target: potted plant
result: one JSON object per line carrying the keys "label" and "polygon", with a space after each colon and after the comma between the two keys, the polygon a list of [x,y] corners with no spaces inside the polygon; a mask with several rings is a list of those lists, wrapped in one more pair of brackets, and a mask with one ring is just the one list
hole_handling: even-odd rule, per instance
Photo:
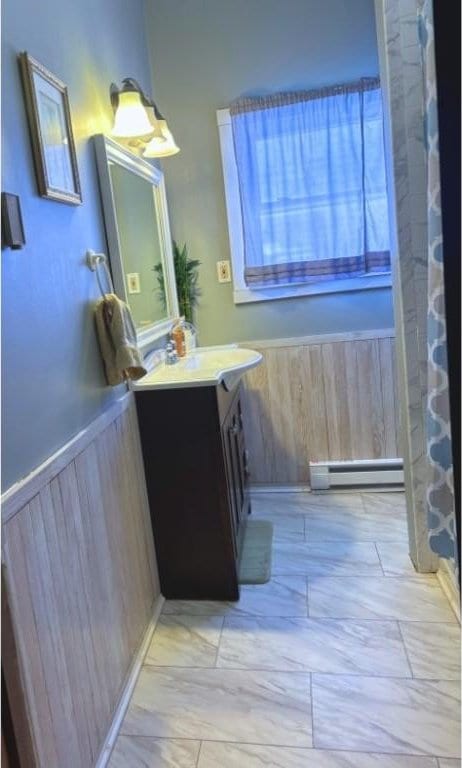
{"label": "potted plant", "polygon": [[[189,258],[186,244],[181,248],[173,239],[172,243],[173,249],[174,268],[180,315],[184,315],[186,322],[193,323],[193,314],[200,295],[200,289],[198,285],[198,268],[200,264],[199,260]],[[159,291],[165,306],[165,291],[163,265],[160,263],[153,267],[157,277]]]}

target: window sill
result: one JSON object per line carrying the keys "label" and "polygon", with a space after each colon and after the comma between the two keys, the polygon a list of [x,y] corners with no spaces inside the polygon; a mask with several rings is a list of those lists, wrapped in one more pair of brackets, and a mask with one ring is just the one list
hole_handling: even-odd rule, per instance
{"label": "window sill", "polygon": [[233,294],[235,304],[250,303],[288,298],[293,298],[305,296],[348,292],[353,291],[367,290],[385,287],[391,287],[392,283],[391,273],[371,275],[345,279],[331,280],[323,282],[280,286],[268,286],[260,288],[235,287]]}

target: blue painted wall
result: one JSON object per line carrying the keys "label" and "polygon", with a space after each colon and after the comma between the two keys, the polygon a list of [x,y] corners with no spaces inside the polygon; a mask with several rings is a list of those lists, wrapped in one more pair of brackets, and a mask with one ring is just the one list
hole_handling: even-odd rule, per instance
{"label": "blue painted wall", "polygon": [[[282,301],[235,308],[229,286],[215,283],[215,260],[228,257],[228,242],[215,110],[242,93],[268,88],[306,87],[378,72],[373,9],[371,0],[286,0],[168,0],[4,0],[2,10],[2,143],[3,147],[2,190],[20,194],[27,242],[23,251],[2,250],[2,440],[2,486],[3,490],[29,472],[101,413],[120,392],[106,388],[90,310],[97,293],[95,278],[83,264],[85,250],[106,248],[91,135],[110,130],[112,116],[108,99],[109,82],[133,75],[152,92],[145,32],[156,74],[156,95],[182,147],[182,153],[165,161],[173,234],[188,241],[192,254],[203,261],[202,276],[203,296],[199,319],[202,343],[389,326],[392,322],[390,290]],[[16,54],[25,49],[68,84],[84,203],[77,208],[38,197]]]}
{"label": "blue painted wall", "polygon": [[192,256],[202,261],[201,273],[202,299],[197,317],[201,344],[261,338],[272,338],[387,327],[393,326],[391,290],[385,289],[234,306],[231,284],[217,284],[215,261],[230,258],[220,154],[215,112],[240,95],[313,87],[351,80],[361,76],[378,74],[378,60],[373,0],[190,0],[147,0],[149,40],[156,85],[156,97],[182,150],[179,155],[163,160],[173,236],[182,242],[187,241]]}
{"label": "blue painted wall", "polygon": [[[102,412],[122,390],[113,391],[105,386],[92,318],[91,303],[97,296],[95,277],[82,263],[87,248],[106,249],[93,148],[90,139],[93,134],[108,131],[111,125],[111,112],[108,96],[109,84],[129,75],[137,78],[147,89],[151,89],[142,0],[4,0],[2,10],[2,190],[20,194],[27,244],[22,251],[2,250],[2,388],[2,489],[8,487],[39,464]],[[16,54],[25,49],[68,84],[84,204],[76,207],[43,199],[38,196]]]}

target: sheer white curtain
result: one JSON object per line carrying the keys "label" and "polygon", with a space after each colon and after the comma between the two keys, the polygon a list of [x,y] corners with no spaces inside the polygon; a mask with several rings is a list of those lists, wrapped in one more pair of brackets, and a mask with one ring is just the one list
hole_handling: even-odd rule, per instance
{"label": "sheer white curtain", "polygon": [[245,256],[245,279],[247,284],[260,285],[315,281],[389,271],[390,262],[381,93],[378,79],[365,79],[357,83],[309,92],[281,94],[267,98],[245,99],[235,102],[230,108],[241,199]]}

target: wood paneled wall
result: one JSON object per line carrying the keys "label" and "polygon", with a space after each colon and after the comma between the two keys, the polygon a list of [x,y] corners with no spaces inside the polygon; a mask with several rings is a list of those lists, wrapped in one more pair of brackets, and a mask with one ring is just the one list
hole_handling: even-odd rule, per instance
{"label": "wood paneled wall", "polygon": [[27,481],[4,495],[2,542],[3,568],[21,677],[38,765],[42,768],[89,768],[95,764],[106,737],[132,661],[152,616],[154,602],[160,593],[133,394],[129,394]]}
{"label": "wood paneled wall", "polygon": [[246,346],[260,349],[265,361],[245,376],[245,418],[246,436],[250,457],[251,482],[265,484],[307,484],[309,480],[309,461],[393,458],[399,457],[394,335],[393,330],[264,342],[248,342]]}

